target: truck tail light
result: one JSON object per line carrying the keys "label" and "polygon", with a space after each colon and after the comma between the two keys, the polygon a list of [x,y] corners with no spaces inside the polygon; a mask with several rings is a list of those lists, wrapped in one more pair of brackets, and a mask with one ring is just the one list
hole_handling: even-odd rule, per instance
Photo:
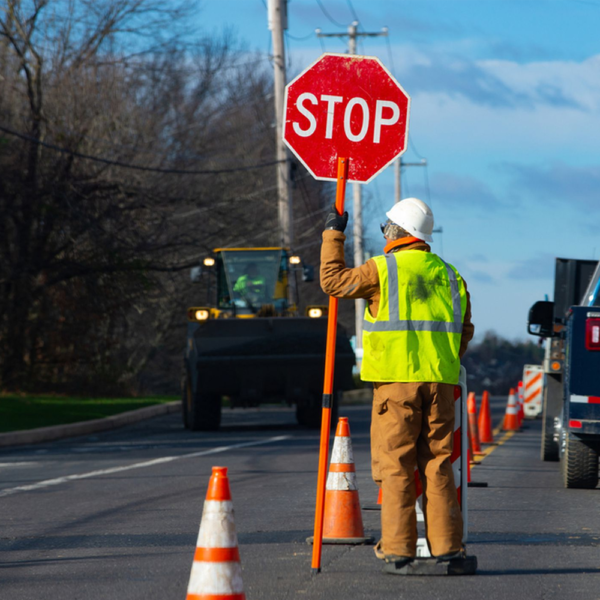
{"label": "truck tail light", "polygon": [[570,420],[569,423],[569,427],[572,428],[582,428],[582,424],[581,421],[577,420]]}
{"label": "truck tail light", "polygon": [[600,351],[600,318],[588,318],[586,321],[585,344],[587,350]]}

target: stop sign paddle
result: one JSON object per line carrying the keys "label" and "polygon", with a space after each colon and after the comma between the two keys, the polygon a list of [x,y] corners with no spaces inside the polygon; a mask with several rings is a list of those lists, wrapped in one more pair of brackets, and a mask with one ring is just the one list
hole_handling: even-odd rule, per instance
{"label": "stop sign paddle", "polygon": [[[406,149],[410,98],[377,58],[351,55],[325,54],[286,87],[283,133],[283,140],[316,179],[337,180],[335,208],[340,215],[344,212],[344,200],[347,181],[367,183]],[[312,573],[320,573],[327,468],[332,405],[335,400],[333,387],[337,322],[338,299],[330,296],[329,303],[318,476],[313,545]]]}
{"label": "stop sign paddle", "polygon": [[283,140],[316,179],[337,180],[337,157],[349,157],[348,181],[367,183],[405,151],[407,142],[410,99],[404,90],[377,58],[351,55],[325,54],[286,86],[283,134]]}

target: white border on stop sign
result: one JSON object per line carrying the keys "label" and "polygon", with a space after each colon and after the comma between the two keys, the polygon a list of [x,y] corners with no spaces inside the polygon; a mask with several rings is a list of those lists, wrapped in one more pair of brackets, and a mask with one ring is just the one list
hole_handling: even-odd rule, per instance
{"label": "white border on stop sign", "polygon": [[[366,181],[359,181],[348,178],[348,182],[364,184],[370,183],[377,176],[387,168],[397,159],[405,153],[408,145],[411,97],[381,61],[378,57],[362,55],[353,55],[337,53],[323,53],[319,58],[312,63],[285,86],[283,113],[283,125],[281,133],[281,137],[288,148],[305,167],[312,176],[317,180],[330,181],[337,181],[337,176],[327,177],[322,177],[316,176],[306,163],[291,146],[285,138],[288,93],[288,89],[292,85],[326,56],[330,56],[355,59],[367,59],[376,61],[407,98],[405,147]],[[353,159],[350,155],[349,160]]]}

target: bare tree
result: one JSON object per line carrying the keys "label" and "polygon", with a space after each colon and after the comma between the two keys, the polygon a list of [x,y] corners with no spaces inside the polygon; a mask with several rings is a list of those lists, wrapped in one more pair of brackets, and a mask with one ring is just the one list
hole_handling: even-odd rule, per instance
{"label": "bare tree", "polygon": [[[186,308],[207,290],[189,287],[186,271],[213,247],[234,244],[254,246],[278,243],[275,167],[253,168],[274,161],[272,83],[264,56],[243,51],[229,32],[210,38],[196,38],[189,26],[188,3],[144,0],[5,0],[0,13],[0,383],[5,388],[37,387],[105,392],[136,388],[140,381],[156,386],[155,373],[164,372],[164,389],[176,387]],[[299,166],[294,174],[298,244],[316,262],[324,206],[330,203],[330,187],[315,183]],[[313,303],[320,295],[314,288],[309,294]]]}

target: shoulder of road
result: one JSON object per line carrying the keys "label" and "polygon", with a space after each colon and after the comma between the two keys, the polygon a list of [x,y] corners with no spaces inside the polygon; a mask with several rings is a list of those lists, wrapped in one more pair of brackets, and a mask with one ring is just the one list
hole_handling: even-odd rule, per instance
{"label": "shoulder of road", "polygon": [[[170,402],[138,409],[107,417],[79,422],[25,430],[0,433],[0,447],[7,447],[43,443],[73,437],[88,435],[118,428],[144,420],[180,411],[181,407],[181,400]],[[344,392],[343,403],[347,405],[363,404],[372,400],[372,390],[367,388]]]}
{"label": "shoulder of road", "polygon": [[112,416],[72,423],[4,433],[0,433],[0,447],[5,447],[34,444],[53,441],[65,438],[92,434],[118,428],[147,419],[167,414],[181,410],[181,401],[175,401],[128,411]]}

